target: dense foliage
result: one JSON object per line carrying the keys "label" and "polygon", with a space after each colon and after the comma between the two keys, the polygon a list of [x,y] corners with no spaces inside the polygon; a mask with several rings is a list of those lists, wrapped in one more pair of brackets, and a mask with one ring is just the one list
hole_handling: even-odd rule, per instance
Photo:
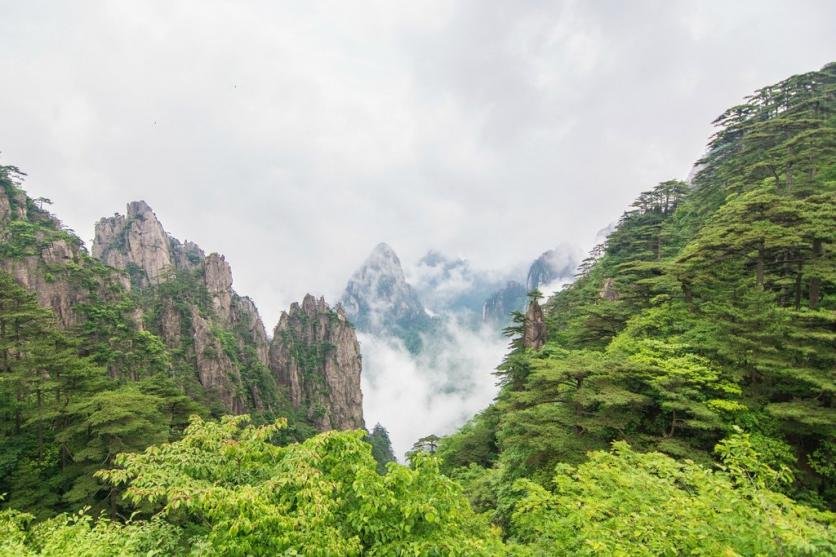
{"label": "dense foliage", "polygon": [[[498,555],[504,548],[496,530],[472,511],[456,482],[439,473],[437,461],[430,457],[414,459],[409,468],[390,463],[387,475],[379,474],[369,445],[362,440],[363,432],[330,432],[282,448],[271,441],[284,422],[257,427],[250,425],[247,417],[241,416],[210,423],[195,417],[182,440],[150,448],[142,453],[120,455],[117,468],[99,474],[112,484],[128,484],[123,496],[150,518],[121,527],[111,522],[63,516],[30,528],[28,517],[9,510],[0,519],[0,531],[9,554],[55,554],[55,547],[69,548],[68,539],[73,538],[74,552],[88,555],[137,554],[141,551],[176,552],[210,555]],[[114,529],[126,530],[125,536],[112,535]]]}

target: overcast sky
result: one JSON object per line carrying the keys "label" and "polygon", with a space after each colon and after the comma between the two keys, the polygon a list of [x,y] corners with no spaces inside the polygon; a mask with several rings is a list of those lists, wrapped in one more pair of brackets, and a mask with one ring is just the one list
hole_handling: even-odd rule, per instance
{"label": "overcast sky", "polygon": [[128,200],[146,199],[171,234],[228,256],[239,292],[254,297],[271,329],[280,309],[309,292],[336,298],[351,272],[377,243],[385,240],[409,263],[431,248],[470,259],[479,268],[506,268],[567,240],[587,247],[596,231],[615,219],[638,192],[668,178],[685,178],[711,132],[710,120],[757,87],[824,65],[836,55],[836,1],[489,2],[406,2],[72,1],[0,0],[0,163],[17,165],[30,175],[25,186],[32,195],[52,198],[55,213],[87,240],[98,217],[123,211]]}

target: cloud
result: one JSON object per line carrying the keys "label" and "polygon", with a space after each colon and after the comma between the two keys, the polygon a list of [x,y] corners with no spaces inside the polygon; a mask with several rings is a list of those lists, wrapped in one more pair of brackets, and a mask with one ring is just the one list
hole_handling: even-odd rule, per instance
{"label": "cloud", "polygon": [[121,211],[128,200],[146,199],[172,234],[228,256],[239,292],[255,299],[270,329],[289,303],[312,291],[335,301],[357,262],[380,240],[396,244],[403,259],[413,261],[431,248],[464,255],[478,269],[504,269],[561,241],[583,246],[639,193],[661,180],[684,177],[702,151],[715,116],[758,87],[826,64],[836,49],[836,4],[828,1],[656,2],[503,1],[411,2],[73,2],[0,0],[0,71],[5,77],[0,93],[0,162],[18,165],[30,175],[26,188],[55,202],[54,210],[86,239],[98,217]]}
{"label": "cloud", "polygon": [[389,431],[395,453],[402,461],[406,451],[421,437],[431,434],[443,435],[452,432],[474,414],[488,405],[496,394],[495,379],[491,373],[502,360],[508,341],[487,328],[475,331],[451,319],[447,319],[442,333],[433,340],[432,348],[417,356],[410,354],[399,340],[358,333],[364,365],[362,380],[365,419],[369,428],[379,422]]}

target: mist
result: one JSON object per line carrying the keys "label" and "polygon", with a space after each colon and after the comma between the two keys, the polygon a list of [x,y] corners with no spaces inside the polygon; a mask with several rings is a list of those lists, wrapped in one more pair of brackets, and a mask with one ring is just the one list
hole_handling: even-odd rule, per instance
{"label": "mist", "polygon": [[475,330],[454,319],[446,319],[441,333],[424,341],[433,343],[419,355],[412,355],[400,340],[390,337],[378,337],[358,332],[364,366],[362,380],[365,422],[370,429],[378,422],[388,429],[396,457],[403,462],[405,454],[419,438],[432,434],[441,435],[449,434],[492,401],[497,391],[495,377],[491,374],[502,359],[508,341],[488,326]]}

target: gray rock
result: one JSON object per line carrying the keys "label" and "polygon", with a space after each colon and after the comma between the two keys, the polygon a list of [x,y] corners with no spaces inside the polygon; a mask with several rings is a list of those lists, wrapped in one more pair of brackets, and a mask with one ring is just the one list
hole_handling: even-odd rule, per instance
{"label": "gray rock", "polygon": [[536,299],[532,299],[529,303],[525,316],[523,339],[523,345],[527,348],[535,350],[539,349],[545,344],[547,337],[547,331],[542,308]]}
{"label": "gray rock", "polygon": [[598,294],[600,298],[606,300],[610,301],[614,301],[619,299],[619,294],[616,288],[614,278],[606,278],[603,282]]}
{"label": "gray rock", "polygon": [[102,219],[96,224],[94,241],[92,247],[92,255],[109,266],[129,272],[133,281],[139,286],[156,285],[167,279],[173,269],[173,261],[169,239],[157,217],[145,201],[135,201],[127,204],[127,214]]}
{"label": "gray rock", "polygon": [[287,387],[293,407],[305,409],[308,418],[320,431],[364,428],[360,382],[362,364],[359,345],[354,330],[348,321],[346,314],[339,305],[333,310],[321,297],[318,301],[308,293],[301,304],[293,303],[288,312],[283,312],[275,329],[269,352],[269,367],[281,384]]}

